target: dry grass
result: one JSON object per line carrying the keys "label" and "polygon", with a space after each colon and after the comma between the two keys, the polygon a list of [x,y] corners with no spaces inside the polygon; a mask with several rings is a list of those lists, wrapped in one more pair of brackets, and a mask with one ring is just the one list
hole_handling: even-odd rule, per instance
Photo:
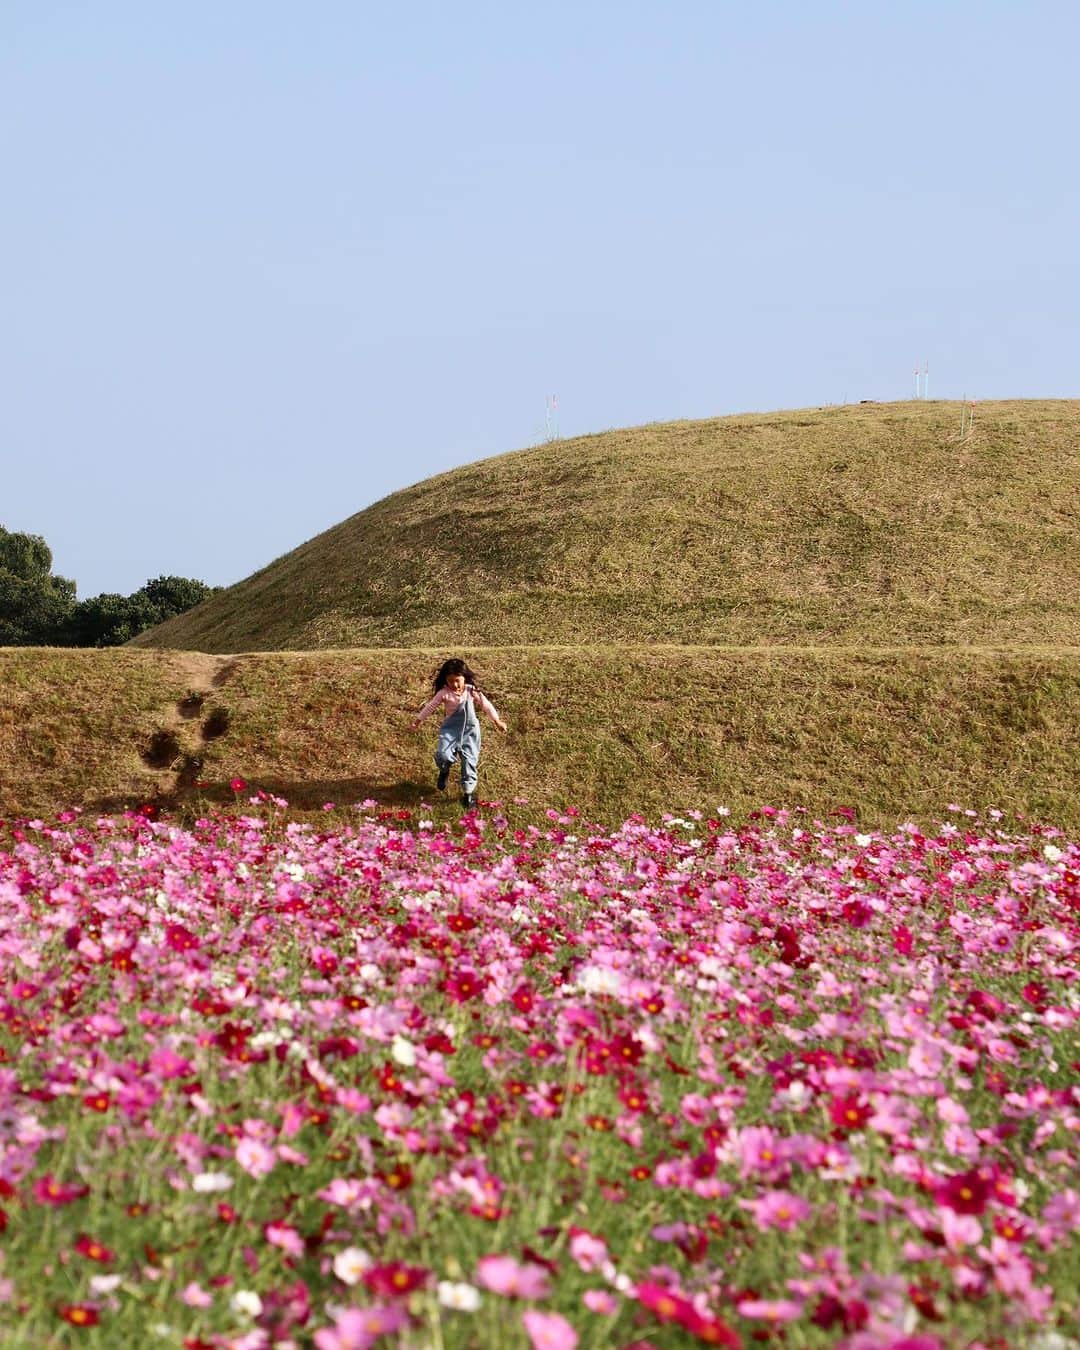
{"label": "dry grass", "polygon": [[973,434],[960,442],[958,404],[920,402],[835,408],[648,426],[585,437],[489,458],[394,494],[134,643],[211,651],[583,643],[834,646],[1080,644],[1080,401],[1027,401],[979,404]]}
{"label": "dry grass", "polygon": [[[724,804],[738,814],[767,804],[804,805],[817,815],[851,805],[865,826],[936,818],[949,802],[1021,812],[1074,830],[1080,823],[1074,766],[1080,761],[1080,653],[1069,649],[981,650],[712,649],[711,648],[488,648],[465,652],[511,726],[509,738],[487,730],[481,772],[481,797],[531,800],[519,819],[548,805],[579,805],[597,820]],[[233,798],[227,781],[237,773],[307,809],[373,797],[387,804],[413,806],[432,798],[432,727],[411,734],[407,720],[425,699],[441,650],[365,650],[245,655],[222,666],[223,683],[204,694],[198,718],[180,720],[176,707],[192,687],[183,653],[0,650],[0,814],[48,813],[71,804],[110,809],[176,790],[175,774],[149,768],[140,757],[156,729],[173,728],[182,754],[200,756],[205,786],[184,796],[188,804]],[[202,730],[215,715],[224,733],[203,742]]]}
{"label": "dry grass", "polygon": [[33,813],[110,798],[136,801],[157,791],[163,777],[142,761],[156,733],[175,716],[175,708],[190,686],[184,655],[166,652],[130,653],[122,650],[16,649],[0,649],[0,813]]}

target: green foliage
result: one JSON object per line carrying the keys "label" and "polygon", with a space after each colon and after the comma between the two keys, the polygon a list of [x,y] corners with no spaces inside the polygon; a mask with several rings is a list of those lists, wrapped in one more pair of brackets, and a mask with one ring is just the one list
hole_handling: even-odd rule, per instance
{"label": "green foliage", "polygon": [[0,526],[0,568],[27,582],[41,581],[50,574],[52,565],[52,553],[42,536],[7,531]]}
{"label": "green foliage", "polygon": [[126,597],[116,593],[103,593],[81,602],[76,606],[68,632],[68,641],[62,644],[81,647],[101,647],[121,645],[155,622],[153,609],[141,593]]}
{"label": "green foliage", "polygon": [[0,525],[0,646],[70,646],[103,647],[121,645],[145,630],[180,615],[211,595],[214,590],[199,580],[175,576],[158,576],[129,596],[106,592],[78,603],[75,582],[52,574],[53,555],[44,537],[6,530]]}
{"label": "green foliage", "polygon": [[173,576],[161,576],[148,582],[127,598],[115,593],[104,593],[77,604],[72,617],[69,632],[69,641],[61,644],[85,647],[102,647],[122,645],[143,631],[184,612],[214,592],[199,580]]}
{"label": "green foliage", "polygon": [[0,527],[0,646],[42,645],[52,643],[71,615],[75,602],[75,583],[65,578],[52,575],[52,554],[43,537],[10,531]]}
{"label": "green foliage", "polygon": [[162,622],[192,608],[213,593],[213,588],[198,580],[175,576],[160,576],[147,582],[136,595],[145,598],[157,613],[154,622]]}

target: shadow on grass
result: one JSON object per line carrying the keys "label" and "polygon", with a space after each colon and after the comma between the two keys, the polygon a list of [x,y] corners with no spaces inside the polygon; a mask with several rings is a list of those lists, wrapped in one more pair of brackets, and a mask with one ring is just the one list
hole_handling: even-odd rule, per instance
{"label": "shadow on grass", "polygon": [[[149,803],[170,811],[199,805],[244,804],[260,790],[287,801],[290,807],[300,810],[317,810],[330,802],[341,809],[371,799],[386,807],[414,808],[425,802],[445,800],[430,780],[406,780],[387,781],[366,777],[309,780],[268,777],[244,779],[244,788],[235,791],[229,780],[184,782],[175,791],[150,798]],[[83,809],[101,814],[116,813],[142,804],[129,797],[110,796],[87,802]]]}
{"label": "shadow on grass", "polygon": [[416,806],[439,796],[433,782],[408,779],[389,781],[366,777],[305,780],[300,779],[262,778],[245,780],[247,787],[235,794],[228,781],[212,782],[204,786],[195,785],[184,794],[188,798],[201,799],[210,803],[232,803],[238,798],[243,802],[260,790],[284,799],[293,807],[306,810],[318,809],[328,802],[344,808],[371,798],[384,806]]}

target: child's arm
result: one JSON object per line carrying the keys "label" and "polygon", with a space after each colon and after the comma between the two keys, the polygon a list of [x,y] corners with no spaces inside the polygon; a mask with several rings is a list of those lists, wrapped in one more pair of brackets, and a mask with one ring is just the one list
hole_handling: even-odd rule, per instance
{"label": "child's arm", "polygon": [[411,726],[413,730],[418,729],[422,722],[444,701],[445,695],[445,690],[440,690],[433,697],[420,711],[412,721]]}
{"label": "child's arm", "polygon": [[505,734],[508,730],[507,726],[492,703],[488,700],[484,694],[479,691],[475,691],[474,697],[482,709],[491,719],[496,727]]}

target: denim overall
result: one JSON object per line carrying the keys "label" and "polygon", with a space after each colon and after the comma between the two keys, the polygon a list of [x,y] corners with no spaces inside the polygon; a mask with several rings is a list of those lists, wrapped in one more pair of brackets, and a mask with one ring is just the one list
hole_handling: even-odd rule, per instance
{"label": "denim overall", "polygon": [[470,691],[460,707],[448,716],[441,724],[434,759],[436,765],[440,770],[451,765],[460,757],[461,763],[461,786],[463,794],[470,795],[476,791],[478,765],[481,743],[481,729]]}

